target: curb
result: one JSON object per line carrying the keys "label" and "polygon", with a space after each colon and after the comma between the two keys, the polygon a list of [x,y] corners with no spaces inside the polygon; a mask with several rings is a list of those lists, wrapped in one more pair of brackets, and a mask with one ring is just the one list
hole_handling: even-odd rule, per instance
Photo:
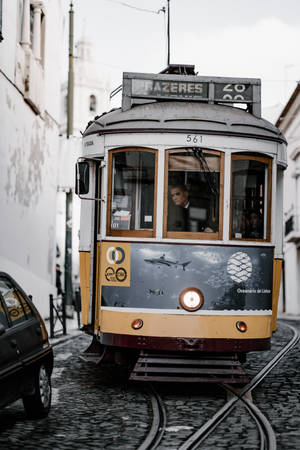
{"label": "curb", "polygon": [[68,341],[73,338],[76,338],[82,335],[83,332],[80,330],[78,330],[70,334],[63,335],[55,338],[49,338],[49,341],[52,347],[54,347],[60,344],[62,344]]}
{"label": "curb", "polygon": [[300,316],[298,315],[294,315],[282,313],[280,313],[279,315],[278,313],[277,319],[287,320],[296,321],[300,321]]}

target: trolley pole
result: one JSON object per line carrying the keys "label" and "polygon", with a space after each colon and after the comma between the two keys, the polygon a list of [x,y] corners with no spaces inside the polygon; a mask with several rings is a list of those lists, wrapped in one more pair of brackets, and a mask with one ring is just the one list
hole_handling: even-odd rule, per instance
{"label": "trolley pole", "polygon": [[67,138],[73,134],[73,108],[74,86],[74,77],[73,62],[74,58],[73,51],[74,31],[73,33],[74,17],[73,4],[71,0],[70,4],[69,17],[69,64],[68,79],[67,112]]}
{"label": "trolley pole", "polygon": [[0,0],[0,43],[3,39],[2,30],[2,8],[3,8],[2,4],[2,0]]}
{"label": "trolley pole", "polygon": [[167,27],[167,66],[171,65],[170,64],[170,0],[166,0],[168,1],[168,8]]}

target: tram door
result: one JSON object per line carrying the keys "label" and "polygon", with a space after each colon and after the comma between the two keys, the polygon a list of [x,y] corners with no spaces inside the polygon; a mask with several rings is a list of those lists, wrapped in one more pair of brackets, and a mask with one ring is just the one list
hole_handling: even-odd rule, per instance
{"label": "tram door", "polygon": [[[92,239],[94,239],[93,246],[93,253],[94,257],[91,258],[91,262],[93,262],[92,273],[93,273],[92,296],[92,328],[95,329],[95,323],[96,327],[99,322],[99,317],[98,317],[100,305],[100,299],[98,298],[99,292],[99,280],[100,274],[98,273],[99,269],[100,255],[100,239],[97,237],[102,234],[102,220],[101,222],[102,216],[101,211],[103,202],[102,198],[103,192],[102,188],[103,174],[103,167],[101,162],[97,162],[95,168],[95,194],[94,217],[94,222],[95,226],[93,235]],[[103,204],[106,206],[106,203]]]}
{"label": "tram door", "polygon": [[81,300],[81,316],[82,324],[88,326],[96,324],[94,315],[97,289],[97,262],[99,250],[99,245],[97,237],[101,230],[102,178],[103,167],[102,160],[96,161],[83,158],[76,164],[76,186],[75,191],[82,200],[81,209],[80,245],[83,247],[80,250],[80,278]]}

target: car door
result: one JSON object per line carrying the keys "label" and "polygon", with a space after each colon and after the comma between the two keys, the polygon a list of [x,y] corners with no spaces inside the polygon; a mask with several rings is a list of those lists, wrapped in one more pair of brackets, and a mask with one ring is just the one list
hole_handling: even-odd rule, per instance
{"label": "car door", "polygon": [[10,337],[10,345],[15,348],[22,366],[22,374],[19,380],[19,391],[21,395],[26,387],[31,374],[31,370],[42,352],[42,335],[40,323],[34,312],[26,295],[12,278],[0,274],[0,279],[7,289],[2,293],[9,319],[10,327],[7,333]]}

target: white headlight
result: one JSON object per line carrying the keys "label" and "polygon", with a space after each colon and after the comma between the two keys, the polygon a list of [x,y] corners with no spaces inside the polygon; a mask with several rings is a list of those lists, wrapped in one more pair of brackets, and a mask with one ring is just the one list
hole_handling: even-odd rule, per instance
{"label": "white headlight", "polygon": [[189,311],[195,311],[197,310],[203,305],[204,299],[202,292],[198,289],[193,287],[189,288],[188,288],[181,292],[179,299],[181,306],[185,309]]}

